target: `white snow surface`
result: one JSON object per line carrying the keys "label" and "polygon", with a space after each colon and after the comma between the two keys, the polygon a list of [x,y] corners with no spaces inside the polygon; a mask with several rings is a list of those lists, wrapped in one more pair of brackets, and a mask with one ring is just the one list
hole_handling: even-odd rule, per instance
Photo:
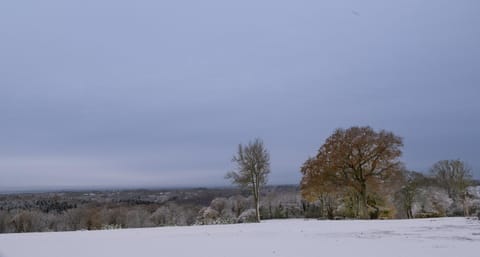
{"label": "white snow surface", "polygon": [[0,256],[5,257],[67,257],[112,256],[117,257],[148,256],[160,256],[173,257],[178,256],[233,257],[256,256],[260,257],[271,256],[299,257],[306,256],[347,256],[351,257],[376,256],[431,256],[440,257],[444,256],[457,257],[480,256],[480,224],[479,220],[460,218],[439,218],[437,219],[391,220],[347,220],[335,221],[298,219],[265,221],[259,224],[214,225],[205,226],[175,227],[90,231],[7,234],[0,234]]}

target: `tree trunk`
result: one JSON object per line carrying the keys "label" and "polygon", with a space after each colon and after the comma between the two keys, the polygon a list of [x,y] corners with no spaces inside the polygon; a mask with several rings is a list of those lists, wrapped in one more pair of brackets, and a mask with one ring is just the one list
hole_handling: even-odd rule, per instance
{"label": "tree trunk", "polygon": [[364,219],[368,219],[369,217],[368,213],[367,198],[366,185],[364,181],[361,185],[360,196],[360,218]]}
{"label": "tree trunk", "polygon": [[257,197],[255,200],[256,210],[256,221],[259,222],[260,222],[260,206],[258,196]]}
{"label": "tree trunk", "polygon": [[259,194],[258,189],[256,186],[254,189],[253,197],[254,195],[255,212],[256,218],[256,222],[260,222],[260,211]]}
{"label": "tree trunk", "polygon": [[467,192],[465,192],[463,196],[463,202],[464,212],[464,216],[466,217],[470,216],[469,211],[469,209],[467,199]]}
{"label": "tree trunk", "polygon": [[253,175],[252,177],[253,183],[253,194],[255,203],[256,221],[256,222],[260,222],[260,208],[259,193],[260,184],[259,186],[258,176]]}
{"label": "tree trunk", "polygon": [[413,199],[408,198],[404,201],[408,202],[406,203],[407,217],[408,219],[412,219],[413,217],[413,210],[412,212],[413,206]]}

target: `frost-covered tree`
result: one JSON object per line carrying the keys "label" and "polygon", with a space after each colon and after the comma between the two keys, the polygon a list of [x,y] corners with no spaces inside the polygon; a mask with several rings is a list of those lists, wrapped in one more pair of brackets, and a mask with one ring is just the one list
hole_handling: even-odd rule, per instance
{"label": "frost-covered tree", "polygon": [[266,185],[268,175],[270,172],[270,157],[269,153],[265,147],[262,140],[256,138],[253,142],[249,142],[246,146],[239,145],[237,154],[233,157],[232,161],[236,164],[236,168],[234,171],[227,173],[226,178],[231,180],[233,184],[240,186],[242,188],[249,189],[253,195],[255,207],[256,221],[260,223],[260,190],[262,186]]}
{"label": "frost-covered tree", "polygon": [[433,165],[430,171],[436,179],[440,186],[444,188],[447,192],[450,198],[451,198],[455,201],[460,200],[463,206],[465,216],[469,216],[468,196],[469,197],[467,189],[472,183],[472,177],[471,170],[463,161],[459,160],[443,160],[438,162]]}
{"label": "frost-covered tree", "polygon": [[419,193],[419,188],[427,184],[427,179],[420,173],[413,171],[403,171],[403,179],[402,187],[396,192],[395,197],[396,202],[399,206],[398,207],[404,214],[408,219],[414,218],[413,210],[414,204],[418,197]]}

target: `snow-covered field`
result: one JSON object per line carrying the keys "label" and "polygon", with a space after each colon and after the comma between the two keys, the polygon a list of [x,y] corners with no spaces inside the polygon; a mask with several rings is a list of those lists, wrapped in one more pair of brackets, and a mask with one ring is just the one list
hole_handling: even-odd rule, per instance
{"label": "snow-covered field", "polygon": [[352,220],[336,221],[302,220],[283,220],[267,221],[260,224],[247,224],[135,229],[46,233],[0,234],[0,253],[2,257],[65,257],[112,256],[117,257],[148,256],[164,256],[168,257],[181,256],[229,257],[258,256],[286,256],[291,257],[314,256],[347,256],[351,257],[374,256],[433,256],[437,257],[446,256],[455,257],[480,256],[480,221],[462,218],[442,218],[434,219],[367,221]]}

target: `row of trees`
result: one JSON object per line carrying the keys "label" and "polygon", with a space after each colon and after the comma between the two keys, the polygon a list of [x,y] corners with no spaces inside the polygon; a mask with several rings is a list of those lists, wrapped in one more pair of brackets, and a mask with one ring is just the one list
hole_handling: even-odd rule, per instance
{"label": "row of trees", "polygon": [[171,225],[191,225],[195,223],[198,213],[198,208],[191,206],[181,206],[173,203],[169,203],[155,209],[151,206],[141,205],[129,207],[130,206],[114,207],[99,207],[86,205],[60,212],[46,212],[39,209],[26,210],[24,209],[0,210],[0,233],[27,232],[62,231],[89,230],[120,228],[130,228],[149,227]]}
{"label": "row of trees", "polygon": [[216,224],[220,223],[259,222],[260,219],[302,217],[323,218],[406,218],[453,215],[470,215],[471,211],[480,211],[480,198],[472,205],[472,179],[471,170],[461,160],[445,160],[435,163],[427,175],[407,170],[399,159],[402,153],[402,139],[389,131],[375,131],[369,127],[353,127],[348,129],[337,129],[320,148],[316,156],[307,159],[301,168],[302,178],[300,185],[300,195],[296,189],[265,189],[270,169],[270,156],[262,141],[258,138],[246,145],[239,145],[238,150],[232,160],[235,164],[235,169],[227,174],[226,178],[250,193],[250,198],[239,195],[215,198],[206,208],[198,205],[181,205],[171,202],[148,204],[139,198],[133,204],[107,206],[61,202],[54,200],[39,200],[24,204],[20,202],[13,204],[14,208],[0,209],[0,232],[62,231],[67,230],[161,226],[169,225]]}
{"label": "row of trees", "polygon": [[[170,201],[160,204],[100,204],[96,202],[78,205],[68,209],[60,209],[52,211],[48,211],[40,206],[24,206],[20,208],[8,208],[0,209],[0,233],[27,232],[63,231],[150,227],[165,226],[180,226],[214,224],[222,224],[252,222],[257,220],[254,196],[246,197],[238,193],[231,195],[231,191],[225,190],[224,196],[214,197],[206,207],[200,204],[183,203],[178,201]],[[271,187],[265,188],[259,210],[262,218],[277,218],[304,217],[301,201],[298,197],[297,188],[290,186],[285,188],[279,187]]]}
{"label": "row of trees", "polygon": [[[461,160],[443,160],[433,165],[429,177],[417,172],[408,171],[400,160],[403,145],[402,138],[390,132],[383,130],[378,132],[368,127],[352,127],[348,129],[337,129],[325,142],[320,148],[316,156],[307,159],[301,168],[302,178],[300,183],[301,195],[307,202],[315,207],[321,206],[323,212],[328,217],[333,218],[337,209],[341,207],[343,216],[356,218],[403,217],[396,212],[404,212],[407,218],[414,218],[413,209],[422,189],[433,187],[437,190],[445,190],[454,204],[463,206],[463,215],[468,216],[470,212],[469,198],[471,197],[467,189],[472,183],[471,171]],[[256,221],[259,222],[261,214],[260,203],[261,187],[265,185],[270,172],[269,161],[269,154],[260,138],[256,139],[245,146],[239,145],[238,151],[233,160],[237,167],[225,177],[242,188],[250,190],[255,202],[255,209]]]}
{"label": "row of trees", "polygon": [[434,164],[430,170],[430,174],[426,175],[417,172],[409,171],[404,171],[402,175],[401,188],[396,192],[395,199],[403,204],[402,209],[408,218],[414,218],[413,210],[415,207],[415,202],[418,202],[427,193],[426,190],[432,190],[443,191],[445,195],[444,198],[450,200],[450,213],[443,211],[437,211],[442,215],[457,215],[461,214],[465,216],[470,216],[471,210],[478,211],[478,206],[472,205],[475,195],[474,188],[470,186],[474,185],[472,178],[471,169],[465,163],[460,160],[443,160]]}
{"label": "row of trees", "polygon": [[472,181],[471,171],[461,160],[444,160],[433,165],[430,177],[426,177],[419,173],[406,171],[405,167],[399,159],[402,154],[402,139],[391,132],[382,130],[378,132],[369,127],[352,127],[348,129],[337,129],[323,144],[314,158],[309,158],[302,167],[301,194],[307,200],[312,202],[327,198],[333,198],[341,201],[343,205],[350,205],[353,212],[353,216],[357,218],[375,218],[381,216],[392,217],[395,210],[395,201],[403,202],[408,219],[413,217],[412,208],[415,200],[419,193],[419,188],[434,185],[448,191],[448,197],[456,203],[460,202],[463,207],[464,215],[469,215],[468,199],[469,195],[467,189]]}

